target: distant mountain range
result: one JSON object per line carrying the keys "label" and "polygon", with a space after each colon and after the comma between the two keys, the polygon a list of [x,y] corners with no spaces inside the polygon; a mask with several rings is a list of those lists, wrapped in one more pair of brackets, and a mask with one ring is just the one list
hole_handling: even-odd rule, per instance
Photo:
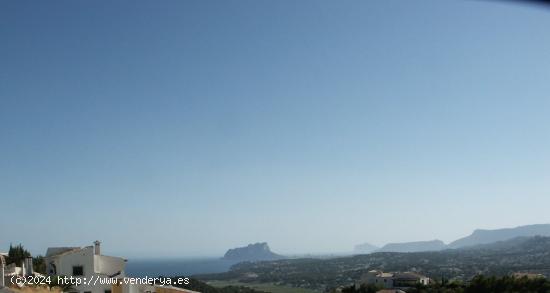
{"label": "distant mountain range", "polygon": [[229,249],[225,254],[223,258],[227,260],[246,261],[276,260],[286,258],[281,255],[272,252],[266,242],[250,244],[248,246]]}
{"label": "distant mountain range", "polygon": [[517,272],[525,272],[550,276],[550,237],[536,236],[528,237],[524,236],[486,244],[482,244],[455,249],[448,249],[437,251],[403,253],[395,252],[381,252],[336,258],[320,259],[288,259],[269,262],[251,263],[240,263],[233,266],[229,272],[196,276],[203,281],[216,280],[249,282],[252,275],[254,280],[316,290],[322,293],[323,289],[349,285],[351,280],[359,280],[367,271],[376,270],[404,272],[408,271],[420,273],[436,280],[443,276],[448,279],[454,279],[460,281],[467,281],[477,275],[482,274],[488,276],[508,276]]}
{"label": "distant mountain range", "polygon": [[390,243],[377,250],[371,250],[365,249],[363,252],[357,251],[357,245],[354,253],[390,252],[413,252],[434,251],[438,251],[446,249],[454,249],[493,243],[513,239],[519,237],[550,236],[550,224],[537,224],[533,225],[529,225],[512,228],[508,228],[492,230],[487,230],[477,229],[470,235],[454,241],[447,245],[439,240],[413,242],[395,243]]}
{"label": "distant mountain range", "polygon": [[439,240],[434,240],[430,241],[419,241],[415,242],[395,243],[391,243],[387,244],[376,252],[412,252],[433,251],[437,251],[442,250],[447,248],[447,245],[443,241]]}
{"label": "distant mountain range", "polygon": [[545,236],[550,236],[550,224],[537,224],[533,225],[521,226],[513,228],[508,228],[492,230],[487,230],[477,229],[470,235],[452,242],[447,246],[450,248],[458,248],[490,243],[507,240],[518,237]]}
{"label": "distant mountain range", "polygon": [[373,245],[368,243],[361,243],[363,244],[359,244],[354,247],[354,251],[352,251],[356,254],[367,254],[375,251],[379,249],[379,247]]}
{"label": "distant mountain range", "polygon": [[[380,248],[368,243],[356,245],[353,252],[355,254],[367,254],[377,252],[407,252],[409,253],[418,252],[441,251],[447,249],[457,249],[469,247],[474,247],[486,244],[493,244],[498,245],[498,241],[505,241],[522,237],[545,236],[550,236],[550,224],[536,224],[509,228],[490,230],[477,229],[470,235],[454,241],[447,245],[443,241],[439,240],[409,242],[397,243],[389,243]],[[229,249],[222,259],[240,261],[252,261],[275,260],[287,258],[271,251],[267,243],[264,242],[246,245],[248,246]]]}

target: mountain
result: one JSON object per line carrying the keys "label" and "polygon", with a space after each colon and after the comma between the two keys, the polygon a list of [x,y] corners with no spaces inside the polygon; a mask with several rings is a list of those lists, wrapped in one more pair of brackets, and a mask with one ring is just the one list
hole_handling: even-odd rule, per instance
{"label": "mountain", "polygon": [[282,256],[272,252],[269,247],[267,243],[263,242],[264,243],[260,243],[250,244],[245,247],[241,247],[230,249],[226,252],[223,258],[228,260],[247,261],[273,260],[285,258]]}
{"label": "mountain", "polygon": [[487,251],[505,253],[525,253],[528,246],[526,243],[541,243],[540,240],[548,242],[549,237],[538,236],[526,237],[522,236],[506,240],[494,242],[486,244],[480,244],[472,246],[467,246],[456,249],[458,251]]}
{"label": "mountain", "polygon": [[485,230],[479,229],[474,231],[471,235],[457,240],[449,244],[448,248],[458,248],[483,244],[493,243],[494,242],[507,240],[518,237],[545,236],[550,236],[550,224],[534,224],[536,225],[518,226],[520,227],[491,230]]}
{"label": "mountain", "polygon": [[352,251],[356,254],[367,254],[375,251],[379,249],[379,248],[371,244],[367,243],[361,243],[363,244],[359,244],[354,247],[354,251]]}
{"label": "mountain", "polygon": [[[322,292],[327,288],[332,288],[349,285],[351,280],[359,280],[367,272],[371,270],[381,270],[389,272],[414,272],[425,275],[435,280],[442,277],[464,281],[469,281],[475,276],[482,274],[486,276],[508,276],[513,273],[520,272],[526,272],[550,276],[550,237],[520,237],[504,241],[458,249],[447,249],[439,251],[413,252],[409,253],[387,252],[378,252],[345,257],[324,259],[291,259],[254,263],[243,262],[235,265],[227,272],[197,276],[200,280],[246,281],[250,281],[250,275],[254,275],[256,280],[267,283],[275,283],[281,285],[312,289]],[[470,291],[474,292],[486,292],[484,291]],[[494,292],[504,292],[496,290]]]}
{"label": "mountain", "polygon": [[434,240],[430,241],[419,241],[415,242],[393,243],[389,243],[382,247],[378,252],[414,252],[433,251],[437,251],[442,250],[448,248],[443,241],[439,240]]}

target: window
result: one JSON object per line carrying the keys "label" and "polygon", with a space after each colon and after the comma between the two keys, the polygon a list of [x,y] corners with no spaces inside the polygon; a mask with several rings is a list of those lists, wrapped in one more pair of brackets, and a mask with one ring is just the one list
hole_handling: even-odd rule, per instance
{"label": "window", "polygon": [[56,269],[56,265],[52,262],[50,262],[50,274],[53,275],[57,274]]}
{"label": "window", "polygon": [[73,266],[73,271],[72,275],[75,276],[83,276],[84,274],[83,270],[83,266]]}
{"label": "window", "polygon": [[105,290],[104,293],[111,293],[111,290]]}

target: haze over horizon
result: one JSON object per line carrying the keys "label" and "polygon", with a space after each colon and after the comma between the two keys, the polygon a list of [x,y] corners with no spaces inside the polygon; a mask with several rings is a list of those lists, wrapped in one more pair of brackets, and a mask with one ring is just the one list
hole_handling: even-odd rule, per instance
{"label": "haze over horizon", "polygon": [[275,252],[283,254],[346,252],[364,241],[380,246],[386,243],[440,239],[447,243],[470,234],[475,229],[494,229],[550,222],[548,215],[550,180],[550,82],[550,9],[511,2],[434,0],[430,1],[337,1],[234,1],[230,2],[186,1],[145,2],[3,1],[0,5],[0,198],[0,251],[20,242],[34,254],[44,254],[48,246],[87,246],[97,239],[103,241],[103,252],[128,257],[221,256],[227,249],[265,240]]}

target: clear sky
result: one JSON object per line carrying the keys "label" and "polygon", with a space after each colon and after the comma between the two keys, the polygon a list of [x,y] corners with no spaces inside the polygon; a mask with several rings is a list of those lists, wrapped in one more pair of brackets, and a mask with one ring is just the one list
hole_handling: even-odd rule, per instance
{"label": "clear sky", "polygon": [[266,240],[277,253],[349,252],[355,244],[440,239],[448,242],[482,228],[494,228],[550,222],[550,9],[511,2],[469,1],[383,1],[0,1],[0,251],[19,241],[34,253],[44,253],[47,246],[90,245],[96,238],[103,241],[104,252],[130,257],[221,255],[228,248]]}

